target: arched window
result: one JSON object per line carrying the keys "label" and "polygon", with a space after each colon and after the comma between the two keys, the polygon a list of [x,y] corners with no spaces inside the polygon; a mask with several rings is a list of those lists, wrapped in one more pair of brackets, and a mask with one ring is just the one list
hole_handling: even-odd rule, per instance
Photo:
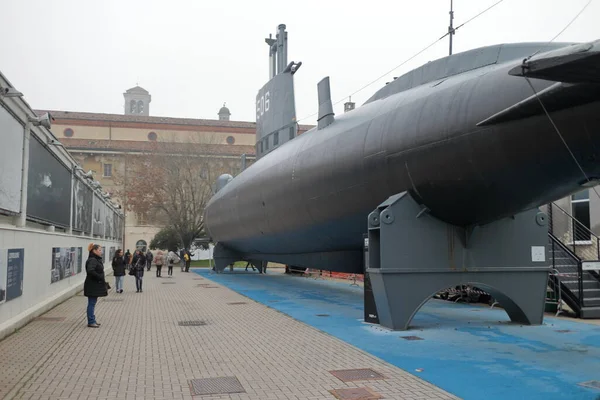
{"label": "arched window", "polygon": [[147,242],[143,240],[140,240],[136,242],[136,250],[139,250],[143,252],[146,252],[147,248]]}
{"label": "arched window", "polygon": [[136,102],[135,100],[131,100],[130,103],[130,113],[136,113]]}
{"label": "arched window", "polygon": [[143,101],[139,100],[137,103],[138,113],[142,114],[144,111],[144,105]]}

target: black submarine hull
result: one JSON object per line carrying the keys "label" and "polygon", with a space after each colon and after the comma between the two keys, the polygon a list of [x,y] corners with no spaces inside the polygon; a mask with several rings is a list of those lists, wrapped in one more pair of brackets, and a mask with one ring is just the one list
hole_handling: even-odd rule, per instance
{"label": "black submarine hull", "polygon": [[[534,93],[525,78],[508,75],[522,60],[500,63],[449,76],[371,100],[355,110],[337,117],[334,123],[322,129],[314,128],[266,155],[234,179],[211,199],[205,211],[205,223],[212,238],[244,259],[271,261],[346,272],[362,272],[362,255],[363,235],[367,229],[367,215],[391,195],[407,191],[435,217],[458,226],[481,225],[537,207],[581,190],[586,179],[540,105],[530,99]],[[600,91],[597,84],[577,83],[557,87],[555,81],[530,79],[537,93],[546,93],[545,101],[557,126],[579,164],[589,178],[600,178]],[[524,104],[497,121],[485,123],[493,116],[520,103]]]}

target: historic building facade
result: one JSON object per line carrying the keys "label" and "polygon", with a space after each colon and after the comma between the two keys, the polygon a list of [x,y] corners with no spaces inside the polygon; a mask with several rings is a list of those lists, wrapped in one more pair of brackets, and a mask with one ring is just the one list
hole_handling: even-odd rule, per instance
{"label": "historic building facade", "polygon": [[[203,157],[208,157],[218,165],[218,169],[236,176],[241,170],[242,163],[241,158],[245,153],[247,167],[255,160],[255,140],[256,126],[254,122],[230,121],[231,112],[224,104],[217,113],[218,120],[157,117],[149,116],[150,93],[137,85],[124,93],[124,115],[45,110],[37,113],[50,112],[54,118],[51,131],[80,164],[85,171],[92,171],[94,180],[98,181],[102,186],[103,191],[110,193],[114,201],[125,209],[125,217],[124,248],[132,251],[137,247],[146,247],[161,228],[155,221],[148,221],[143,216],[127,210],[126,198],[116,197],[123,185],[121,178],[133,179],[128,162],[132,155],[142,155],[154,150],[160,142],[167,142],[187,148],[191,146],[202,146]],[[299,126],[299,134],[313,127]],[[153,182],[148,182],[150,189]]]}

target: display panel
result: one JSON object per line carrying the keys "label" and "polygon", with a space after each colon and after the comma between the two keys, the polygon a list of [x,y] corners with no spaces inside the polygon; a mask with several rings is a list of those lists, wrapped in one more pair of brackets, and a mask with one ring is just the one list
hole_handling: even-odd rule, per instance
{"label": "display panel", "polygon": [[61,248],[53,248],[52,251],[51,278],[51,283],[57,282],[69,277],[73,276],[82,271],[82,247],[63,247]]}
{"label": "display panel", "polygon": [[97,195],[93,194],[93,213],[92,217],[93,229],[93,234],[95,235],[104,236],[104,229],[105,221],[104,216],[105,210],[105,206],[101,199]]}
{"label": "display panel", "polygon": [[30,142],[27,205],[27,215],[41,221],[64,227],[68,227],[70,223],[71,185],[71,172],[32,135]]}
{"label": "display panel", "polygon": [[90,234],[92,227],[92,217],[93,209],[92,205],[93,201],[93,192],[86,184],[79,179],[74,179],[73,196],[73,230]]}
{"label": "display panel", "polygon": [[6,301],[9,301],[22,295],[23,291],[24,261],[24,249],[10,249],[6,250],[2,249],[0,252],[0,304]]}
{"label": "display panel", "polygon": [[105,236],[108,238],[112,238],[114,233],[114,226],[113,228],[114,220],[114,213],[110,207],[105,203],[104,207],[105,217]]}
{"label": "display panel", "polygon": [[0,105],[0,158],[2,165],[2,173],[0,173],[0,209],[15,213],[20,212],[20,205],[22,176],[23,144],[24,128],[5,108]]}

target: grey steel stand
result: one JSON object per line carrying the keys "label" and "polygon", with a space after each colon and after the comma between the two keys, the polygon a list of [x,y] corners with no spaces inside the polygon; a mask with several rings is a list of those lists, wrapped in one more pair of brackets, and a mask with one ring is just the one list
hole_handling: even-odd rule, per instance
{"label": "grey steel stand", "polygon": [[489,293],[503,306],[512,321],[524,324],[542,324],[548,276],[550,270],[546,246],[548,229],[546,215],[535,209],[485,225],[466,229],[448,224],[432,216],[407,193],[404,192],[390,197],[368,216],[369,254],[369,271],[380,325],[396,330],[406,330],[415,313],[436,293],[448,287],[464,284],[471,284]]}

